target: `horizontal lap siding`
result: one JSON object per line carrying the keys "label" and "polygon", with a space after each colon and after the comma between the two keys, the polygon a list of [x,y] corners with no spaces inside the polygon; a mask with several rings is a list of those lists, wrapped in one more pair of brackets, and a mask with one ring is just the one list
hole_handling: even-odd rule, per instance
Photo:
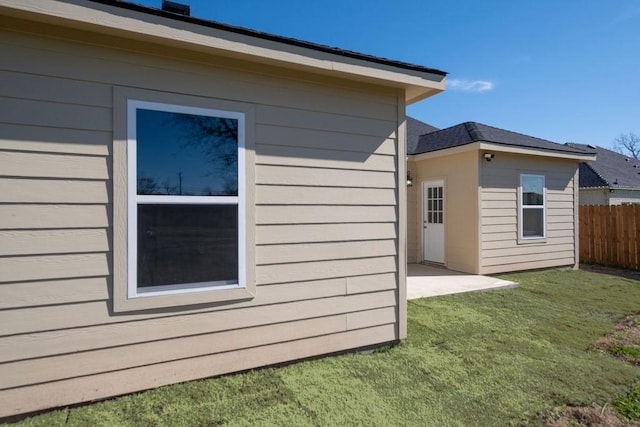
{"label": "horizontal lap siding", "polygon": [[445,214],[444,247],[445,251],[444,262],[447,268],[457,271],[472,273],[478,272],[478,178],[478,156],[476,152],[472,151],[439,157],[413,161],[408,164],[414,184],[409,193],[409,207],[412,211],[407,215],[412,224],[408,226],[412,236],[408,240],[412,243],[413,257],[417,262],[421,262],[425,259],[424,248],[423,199],[424,183],[430,181],[444,181],[444,210]]}
{"label": "horizontal lap siding", "polygon": [[[0,366],[4,381],[9,387],[20,385],[26,382],[33,383],[66,379],[73,376],[98,374],[107,370],[119,370],[193,357],[212,354],[213,349],[217,354],[235,350],[239,347],[253,347],[344,332],[345,323],[349,322],[352,330],[378,326],[359,312],[346,315],[327,316],[320,318],[308,319],[252,328],[240,336],[234,330],[204,335],[176,337],[169,348],[164,341],[160,341],[92,351],[90,357],[83,353],[72,353],[44,359],[35,359],[27,362],[7,363]],[[380,324],[389,324],[394,322],[395,310],[391,307],[373,310]],[[100,361],[105,358],[109,359],[105,362]]]}
{"label": "horizontal lap siding", "polygon": [[[250,74],[237,68],[247,64],[222,58],[208,59],[183,53],[184,61],[7,32],[2,33],[4,69],[0,71],[0,107],[3,111],[0,141],[0,299],[0,416],[102,397],[397,339],[397,224],[396,159],[397,92],[308,75],[283,79],[281,70],[260,67]],[[257,296],[251,301],[142,313],[114,314],[111,309],[112,263],[112,89],[116,85],[241,101],[255,105],[256,257]]]}
{"label": "horizontal lap siding", "polygon": [[[240,304],[236,307],[214,311],[202,309],[183,316],[167,315],[167,313],[155,314],[143,321],[137,321],[136,315],[125,315],[121,318],[110,315],[107,305],[102,301],[79,304],[70,304],[64,307],[37,307],[8,311],[5,318],[12,321],[23,321],[22,325],[17,326],[10,332],[20,332],[3,340],[1,357],[3,362],[75,352],[170,339],[174,338],[269,325],[317,317],[322,317],[393,306],[395,302],[394,289],[383,289],[380,282],[376,291],[345,296],[345,279],[298,283],[298,287],[307,292],[303,293],[290,286],[271,286],[260,292],[266,294],[253,304]],[[83,316],[88,327],[80,328],[67,315],[68,310]],[[34,323],[29,320],[29,316],[39,316],[49,324],[40,323],[37,331],[27,326]],[[290,289],[299,300],[281,302],[280,294]],[[99,346],[95,341],[95,335],[100,337]],[[7,327],[1,332],[5,335]]]}
{"label": "horizontal lap siding", "polygon": [[139,389],[144,389],[221,374],[238,370],[245,370],[261,366],[275,364],[281,361],[311,357],[321,353],[336,352],[344,349],[365,346],[380,339],[392,340],[395,335],[395,327],[391,324],[353,330],[345,332],[254,347],[248,347],[240,350],[193,357],[98,374],[38,384],[0,391],[0,402],[3,402],[5,410],[12,410],[17,413],[32,410],[34,401],[40,405],[52,407],[66,405],[70,399],[94,400],[121,394],[123,390],[123,384],[135,383]]}
{"label": "horizontal lap siding", "polygon": [[[482,234],[482,272],[487,274],[500,272],[568,265],[572,265],[575,261],[573,178],[575,167],[574,162],[535,157],[500,154],[490,163],[483,163],[482,171],[481,218]],[[546,194],[546,229],[547,237],[544,242],[518,243],[518,219],[517,188],[519,184],[519,177],[521,173],[545,174]]]}

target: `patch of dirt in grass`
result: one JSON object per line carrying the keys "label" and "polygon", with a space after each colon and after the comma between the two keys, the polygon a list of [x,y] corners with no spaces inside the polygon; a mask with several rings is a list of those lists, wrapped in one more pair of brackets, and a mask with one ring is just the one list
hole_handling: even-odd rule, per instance
{"label": "patch of dirt in grass", "polygon": [[591,348],[608,353],[621,360],[631,364],[640,366],[640,315],[626,317],[624,320],[617,324],[612,334],[599,338]]}
{"label": "patch of dirt in grass", "polygon": [[[640,426],[640,423],[628,420],[616,412],[609,409],[606,404],[602,407],[594,403],[591,407],[575,407],[569,406],[557,407],[545,414],[544,421],[545,425],[550,427],[599,426],[623,427]],[[640,366],[640,315],[633,315],[627,317],[617,324],[611,333],[598,339],[591,347],[591,349],[607,353],[627,363]],[[625,401],[630,410],[635,410],[636,401],[628,402],[631,398],[627,396]],[[622,406],[614,400],[612,406]],[[633,419],[636,417],[628,417]]]}
{"label": "patch of dirt in grass", "polygon": [[606,407],[602,407],[596,404],[590,407],[562,407],[556,408],[548,414],[545,420],[545,426],[550,427],[597,426],[618,427],[627,427],[632,425],[622,419],[615,413],[610,410]]}

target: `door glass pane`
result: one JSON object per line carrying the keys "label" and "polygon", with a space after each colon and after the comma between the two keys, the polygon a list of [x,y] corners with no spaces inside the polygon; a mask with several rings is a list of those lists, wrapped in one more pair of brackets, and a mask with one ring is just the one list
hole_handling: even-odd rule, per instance
{"label": "door glass pane", "polygon": [[441,212],[439,213],[438,214],[438,223],[441,224],[443,223],[443,213]]}
{"label": "door glass pane", "polygon": [[536,208],[532,209],[523,208],[522,214],[523,216],[523,223],[522,225],[523,237],[544,237],[543,222],[543,209]]}
{"label": "door glass pane", "polygon": [[136,114],[137,150],[137,195],[183,195],[206,196],[237,196],[238,178],[237,152],[238,148],[238,120],[232,119],[154,110],[137,109]]}
{"label": "door glass pane", "polygon": [[237,205],[198,205],[140,204],[138,208],[138,284],[140,288],[166,285],[187,284],[205,282],[238,281],[238,212]]}

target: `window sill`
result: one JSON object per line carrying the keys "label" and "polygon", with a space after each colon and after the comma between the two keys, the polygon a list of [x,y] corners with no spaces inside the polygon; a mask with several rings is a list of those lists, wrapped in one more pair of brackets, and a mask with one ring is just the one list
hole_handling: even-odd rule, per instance
{"label": "window sill", "polygon": [[141,296],[133,298],[129,298],[125,295],[115,297],[113,309],[114,313],[119,313],[169,308],[179,308],[184,309],[185,306],[191,306],[213,304],[238,302],[254,299],[256,290],[247,288],[235,288],[233,289],[207,290],[176,294],[147,296]]}
{"label": "window sill", "polygon": [[547,243],[547,238],[545,237],[542,237],[538,238],[527,238],[529,239],[518,238],[517,244],[520,245],[533,245],[538,244],[542,245]]}

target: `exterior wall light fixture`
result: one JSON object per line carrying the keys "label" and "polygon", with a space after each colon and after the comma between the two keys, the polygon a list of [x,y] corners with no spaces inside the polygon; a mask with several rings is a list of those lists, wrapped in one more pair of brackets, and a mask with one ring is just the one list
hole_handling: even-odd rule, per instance
{"label": "exterior wall light fixture", "polygon": [[413,178],[411,176],[409,171],[408,170],[406,180],[406,184],[408,187],[412,187],[413,185]]}
{"label": "exterior wall light fixture", "polygon": [[489,162],[496,156],[492,153],[484,153],[483,158],[488,162]]}

